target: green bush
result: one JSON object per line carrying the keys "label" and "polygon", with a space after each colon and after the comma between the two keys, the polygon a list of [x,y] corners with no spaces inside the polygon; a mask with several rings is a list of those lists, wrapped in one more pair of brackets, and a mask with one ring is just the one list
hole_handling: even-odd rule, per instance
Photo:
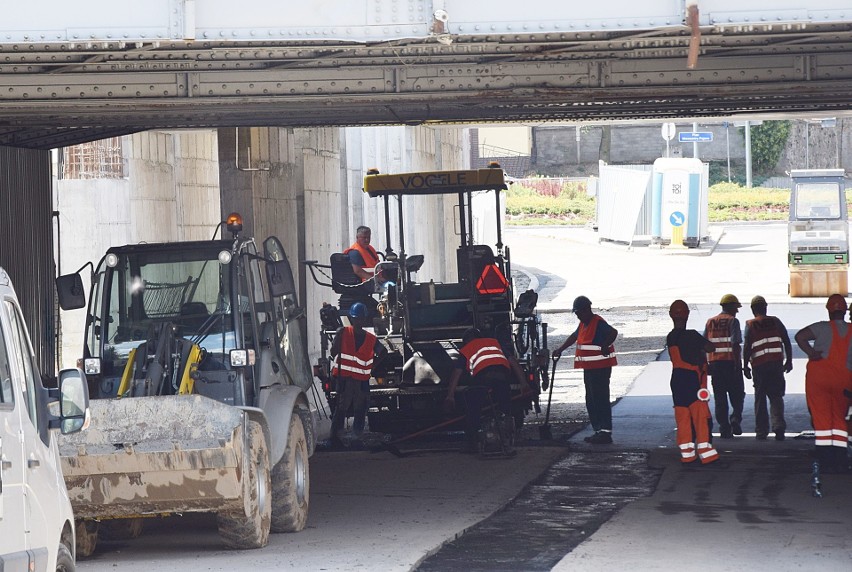
{"label": "green bush", "polygon": [[509,224],[585,224],[593,220],[595,215],[595,199],[586,195],[586,182],[566,181],[559,179],[532,178],[519,181],[509,186],[506,197],[506,211],[510,219]]}

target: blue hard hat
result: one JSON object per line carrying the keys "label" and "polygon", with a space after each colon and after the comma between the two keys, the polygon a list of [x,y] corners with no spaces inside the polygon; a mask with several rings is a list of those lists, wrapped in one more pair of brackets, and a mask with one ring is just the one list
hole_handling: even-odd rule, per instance
{"label": "blue hard hat", "polygon": [[350,306],[348,313],[350,318],[358,318],[362,319],[367,317],[367,313],[368,313],[366,305],[360,302],[356,302]]}

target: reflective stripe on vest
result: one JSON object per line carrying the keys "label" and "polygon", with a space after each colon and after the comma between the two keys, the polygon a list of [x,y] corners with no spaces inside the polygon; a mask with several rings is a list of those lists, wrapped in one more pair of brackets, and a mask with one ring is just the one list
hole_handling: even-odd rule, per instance
{"label": "reflective stripe on vest", "polygon": [[355,348],[355,342],[354,327],[348,326],[343,329],[340,348],[340,352],[336,357],[332,370],[332,374],[348,377],[361,381],[369,380],[371,375],[376,337],[369,332],[365,332],[365,340],[359,348]]}
{"label": "reflective stripe on vest", "polygon": [[492,338],[476,338],[468,343],[460,349],[460,353],[467,359],[468,369],[470,373],[474,376],[478,374],[487,367],[494,365],[498,365],[509,369],[510,365],[508,360],[502,351],[497,340]]}
{"label": "reflective stripe on vest", "polygon": [[610,354],[603,356],[601,346],[593,344],[598,324],[603,321],[601,317],[594,314],[588,325],[580,323],[575,353],[574,368],[587,369],[599,369],[613,366],[617,364],[614,347],[611,344],[608,349]]}
{"label": "reflective stripe on vest", "polygon": [[748,330],[751,343],[752,352],[750,358],[752,366],[756,366],[773,361],[783,361],[783,341],[780,335],[780,327],[776,319],[769,317],[764,317],[746,321],[746,326]]}
{"label": "reflective stripe on vest", "polygon": [[706,329],[707,339],[715,346],[715,351],[708,354],[708,361],[732,361],[736,359],[733,352],[733,340],[731,333],[734,317],[727,314],[721,314],[708,320]]}
{"label": "reflective stripe on vest", "polygon": [[[356,242],[342,253],[347,255],[353,250],[359,251],[365,263],[365,268],[374,268],[379,262],[378,254],[371,245],[362,246]],[[370,279],[368,278],[361,278],[362,283]]]}

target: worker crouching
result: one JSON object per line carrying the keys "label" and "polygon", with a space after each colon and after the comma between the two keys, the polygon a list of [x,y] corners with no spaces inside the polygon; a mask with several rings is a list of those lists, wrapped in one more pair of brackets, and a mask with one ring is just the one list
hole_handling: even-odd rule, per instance
{"label": "worker crouching", "polygon": [[512,377],[523,387],[525,383],[523,372],[506,343],[502,344],[497,339],[486,337],[476,328],[471,328],[464,333],[456,365],[451,376],[444,405],[447,411],[455,410],[455,392],[463,372],[467,371],[470,377],[465,396],[465,409],[466,415],[464,452],[473,453],[478,451],[479,434],[483,407],[490,391],[506,431],[510,434],[514,432],[514,421],[511,415],[511,400],[510,396]]}
{"label": "worker crouching", "polygon": [[675,300],[670,307],[669,313],[675,328],[668,334],[666,343],[673,366],[670,385],[672,393],[677,431],[677,442],[683,463],[690,463],[698,459],[703,464],[711,463],[719,459],[718,453],[712,445],[710,431],[712,420],[708,403],[710,395],[707,389],[707,366],[706,353],[714,351],[713,344],[696,331],[686,329],[689,313],[688,305],[683,300]]}

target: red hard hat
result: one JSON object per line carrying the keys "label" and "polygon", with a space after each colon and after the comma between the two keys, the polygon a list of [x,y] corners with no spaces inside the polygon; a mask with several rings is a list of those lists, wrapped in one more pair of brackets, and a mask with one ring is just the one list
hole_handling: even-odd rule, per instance
{"label": "red hard hat", "polygon": [[830,311],[841,311],[845,312],[847,309],[847,303],[844,297],[840,294],[832,294],[827,301],[826,308]]}
{"label": "red hard hat", "polygon": [[690,311],[688,305],[682,300],[678,299],[673,302],[670,307],[669,312],[669,316],[672,318],[688,318]]}

